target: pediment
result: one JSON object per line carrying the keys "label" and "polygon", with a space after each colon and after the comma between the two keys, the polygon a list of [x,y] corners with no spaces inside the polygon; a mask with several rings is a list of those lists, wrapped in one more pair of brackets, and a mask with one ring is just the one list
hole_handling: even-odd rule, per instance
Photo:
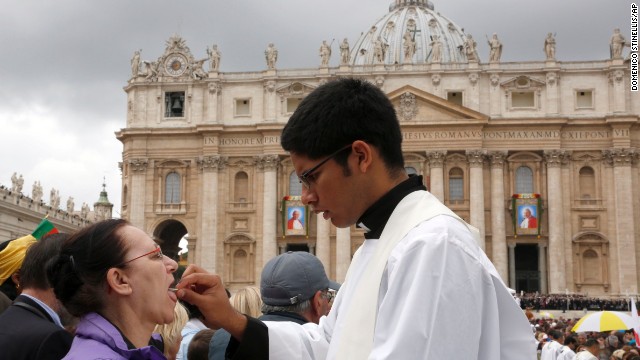
{"label": "pediment", "polygon": [[590,163],[593,162],[598,161],[602,159],[602,157],[587,153],[583,153],[578,155],[574,155],[572,160],[578,162]]}
{"label": "pediment", "polygon": [[159,168],[180,168],[187,167],[190,165],[190,161],[186,160],[170,159],[169,160],[165,160],[157,162],[156,165]]}
{"label": "pediment", "polygon": [[592,244],[600,244],[609,242],[607,238],[602,234],[598,232],[590,231],[585,231],[587,232],[582,232],[575,235],[572,240],[573,243]]}
{"label": "pediment", "polygon": [[535,89],[540,87],[545,86],[545,82],[526,75],[514,77],[505,81],[500,84],[503,88],[510,89],[516,89],[520,90]]}
{"label": "pediment", "polygon": [[542,160],[542,157],[532,152],[518,152],[508,157],[508,161],[511,162],[538,162]]}
{"label": "pediment", "polygon": [[293,82],[286,85],[280,87],[276,89],[276,93],[281,96],[296,96],[305,95],[309,93],[315,89],[315,87],[311,85],[305,83],[299,82]]}
{"label": "pediment", "polygon": [[486,115],[466,107],[453,103],[442,98],[411,86],[407,85],[393,91],[387,94],[395,109],[400,122],[416,121],[417,122],[436,122],[457,121],[475,123],[485,123],[489,120]]}

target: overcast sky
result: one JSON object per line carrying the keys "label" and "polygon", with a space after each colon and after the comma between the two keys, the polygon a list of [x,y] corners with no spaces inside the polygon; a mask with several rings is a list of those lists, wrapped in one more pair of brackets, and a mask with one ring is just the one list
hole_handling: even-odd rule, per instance
{"label": "overcast sky", "polygon": [[[69,196],[74,196],[77,211],[84,201],[93,208],[105,176],[110,201],[114,204],[114,215],[119,216],[121,179],[118,163],[121,159],[122,146],[113,133],[125,126],[126,98],[123,89],[130,75],[130,60],[135,49],[142,49],[142,60],[155,60],[163,53],[166,41],[174,32],[182,36],[196,58],[204,58],[206,47],[216,43],[222,54],[220,72],[261,71],[265,69],[263,50],[272,41],[279,50],[278,68],[316,68],[319,64],[318,49],[322,41],[336,39],[336,43],[346,37],[352,44],[380,18],[386,14],[391,0],[241,0],[225,1],[173,0],[111,0],[105,1],[71,0],[42,1],[30,0],[0,0],[0,152],[0,184],[10,186],[13,172],[24,175],[25,183],[23,193],[30,196],[33,182],[39,179],[44,188],[44,200],[48,203],[51,187],[59,190],[63,209]],[[630,2],[619,0],[434,0],[435,9],[474,36],[478,42],[481,60],[486,61],[488,52],[484,36],[497,33],[504,45],[502,61],[527,61],[544,59],[542,48],[545,35],[549,32],[556,33],[558,59],[562,61],[583,60],[601,60],[609,57],[609,40],[615,27],[620,28],[626,38],[630,38]],[[331,65],[337,65],[337,56],[332,56]]]}

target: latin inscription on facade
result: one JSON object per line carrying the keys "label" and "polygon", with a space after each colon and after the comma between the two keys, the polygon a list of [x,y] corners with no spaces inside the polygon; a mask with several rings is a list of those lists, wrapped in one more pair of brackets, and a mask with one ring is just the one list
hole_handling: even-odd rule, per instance
{"label": "latin inscription on facade", "polygon": [[278,144],[280,143],[280,136],[265,136],[263,137],[227,137],[223,138],[209,137],[204,137],[204,144],[207,145],[216,144],[216,141],[219,146],[256,146]]}

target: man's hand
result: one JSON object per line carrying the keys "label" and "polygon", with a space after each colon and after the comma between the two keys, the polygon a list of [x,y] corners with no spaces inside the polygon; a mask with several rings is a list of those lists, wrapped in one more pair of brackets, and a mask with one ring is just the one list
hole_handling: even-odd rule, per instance
{"label": "man's hand", "polygon": [[210,274],[205,270],[198,266],[194,265],[190,265],[185,271],[182,278],[176,286],[178,290],[176,294],[178,298],[197,306],[209,324],[227,330],[236,340],[241,340],[247,323],[246,317],[235,310],[231,305],[228,298],[221,279],[218,275]]}

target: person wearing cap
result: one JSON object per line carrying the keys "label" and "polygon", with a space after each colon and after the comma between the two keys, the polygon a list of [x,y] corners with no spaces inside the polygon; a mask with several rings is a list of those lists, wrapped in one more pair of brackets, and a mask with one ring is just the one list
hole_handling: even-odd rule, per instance
{"label": "person wearing cap", "polygon": [[404,166],[401,129],[392,103],[378,87],[362,79],[340,78],[319,86],[303,99],[284,127],[280,139],[302,184],[301,202],[338,228],[347,228],[355,225],[364,230],[365,240],[353,257],[344,282],[327,317],[323,317],[318,325],[310,323],[302,325],[279,322],[263,322],[243,316],[224,303],[221,278],[195,266],[187,268],[178,287],[178,296],[186,301],[195,302],[207,316],[229,331],[233,337],[228,350],[234,358],[269,359],[433,359],[448,358],[455,353],[457,358],[483,360],[532,360],[536,358],[535,341],[526,317],[509,292],[497,271],[479,245],[479,233],[427,191],[421,176],[408,176]]}
{"label": "person wearing cap", "polygon": [[[340,285],[328,279],[323,265],[317,257],[307,252],[287,252],[269,260],[262,270],[260,291],[263,304],[262,309],[263,315],[258,318],[262,321],[294,322],[301,325],[309,322],[318,324],[321,317],[329,313],[331,300],[335,291],[339,290]],[[225,351],[231,335],[226,330],[222,329],[215,333],[210,344],[209,353],[209,360],[225,359]]]}
{"label": "person wearing cap", "polygon": [[0,357],[13,360],[30,359],[61,359],[70,349],[73,337],[63,326],[63,321],[68,320],[68,314],[56,297],[46,278],[46,263],[59,252],[62,242],[67,238],[67,234],[56,234],[47,236],[31,245],[25,255],[20,274],[20,281],[22,292],[8,309],[0,315],[0,323],[11,326],[0,326]]}
{"label": "person wearing cap", "polygon": [[0,289],[10,300],[14,300],[19,294],[21,290],[19,279],[19,271],[22,265],[27,249],[37,241],[31,234],[17,239],[10,240],[0,244]]}

